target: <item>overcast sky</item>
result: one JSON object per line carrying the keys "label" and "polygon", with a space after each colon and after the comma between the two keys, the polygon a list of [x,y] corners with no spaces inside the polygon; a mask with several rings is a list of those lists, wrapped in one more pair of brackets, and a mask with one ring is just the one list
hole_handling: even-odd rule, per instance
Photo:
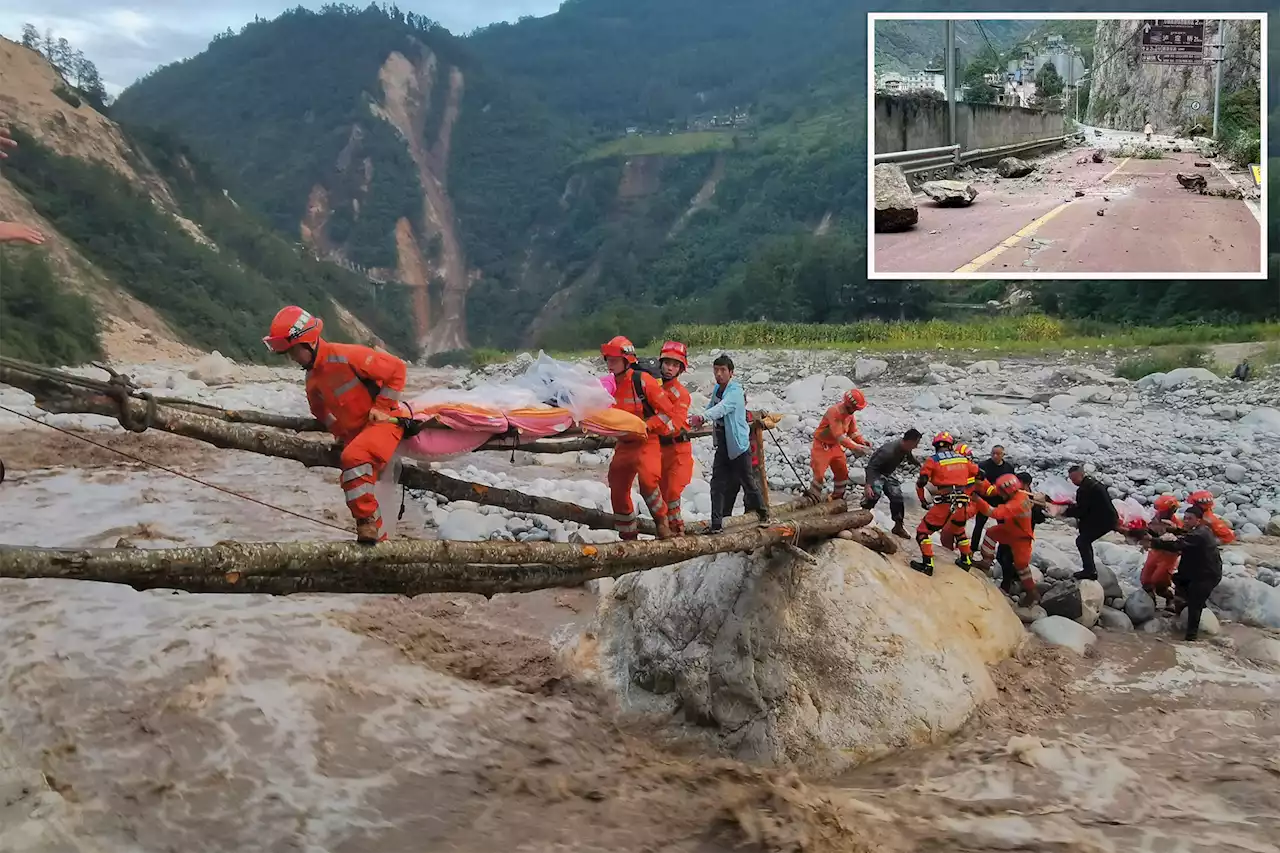
{"label": "overcast sky", "polygon": [[[64,37],[96,64],[109,92],[114,95],[136,79],[161,65],[197,54],[205,48],[213,35],[230,27],[235,31],[258,15],[268,19],[299,5],[299,0],[0,0],[0,35],[18,41],[24,22]],[[427,15],[458,35],[489,23],[552,13],[559,7],[559,0],[398,0],[398,8]],[[301,2],[303,6],[317,9],[323,2]],[[366,0],[350,0],[356,5],[366,5]]]}

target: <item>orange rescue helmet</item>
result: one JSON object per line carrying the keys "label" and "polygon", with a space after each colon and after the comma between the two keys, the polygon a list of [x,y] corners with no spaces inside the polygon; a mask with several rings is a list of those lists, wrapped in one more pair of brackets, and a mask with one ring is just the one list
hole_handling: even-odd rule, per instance
{"label": "orange rescue helmet", "polygon": [[668,341],[663,344],[660,352],[659,359],[669,359],[678,362],[683,368],[688,369],[688,364],[687,356],[688,354],[687,346],[681,342],[673,341]]}
{"label": "orange rescue helmet", "polygon": [[856,412],[865,409],[867,404],[864,394],[859,389],[853,388],[845,392],[842,398],[842,404],[845,408],[850,409]]}
{"label": "orange rescue helmet", "polygon": [[630,340],[620,334],[601,346],[601,353],[604,358],[617,357],[625,359],[628,364],[634,364],[638,361],[634,346]]}
{"label": "orange rescue helmet", "polygon": [[1015,474],[1005,474],[998,478],[995,484],[997,491],[1006,496],[1010,496],[1022,489],[1022,480]]}
{"label": "orange rescue helmet", "polygon": [[1212,509],[1215,503],[1214,496],[1207,490],[1199,490],[1191,493],[1188,497],[1188,503],[1208,509]]}
{"label": "orange rescue helmet", "polygon": [[287,306],[277,313],[271,323],[268,335],[263,338],[264,344],[274,353],[284,353],[294,346],[300,344],[307,344],[314,348],[320,339],[323,323],[322,319],[311,314],[298,306]]}
{"label": "orange rescue helmet", "polygon": [[937,447],[940,445],[953,446],[955,442],[953,437],[949,432],[944,430],[935,435],[931,442],[932,446]]}
{"label": "orange rescue helmet", "polygon": [[971,447],[963,442],[954,447],[954,452],[970,459],[973,459],[973,451]]}
{"label": "orange rescue helmet", "polygon": [[1153,505],[1154,509],[1159,513],[1170,514],[1176,510],[1180,504],[1179,500],[1175,496],[1168,494],[1164,494],[1155,498]]}

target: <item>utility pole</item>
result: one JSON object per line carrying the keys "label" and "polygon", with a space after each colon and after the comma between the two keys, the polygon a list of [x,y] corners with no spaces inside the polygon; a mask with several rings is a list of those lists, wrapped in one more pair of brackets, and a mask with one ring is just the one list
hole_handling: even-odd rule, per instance
{"label": "utility pole", "polygon": [[1222,68],[1225,58],[1225,28],[1224,21],[1218,20],[1218,53],[1215,65],[1215,86],[1214,109],[1212,135],[1215,141],[1218,137],[1221,93]]}
{"label": "utility pole", "polygon": [[945,23],[945,68],[946,92],[948,107],[948,145],[957,145],[956,108],[955,96],[957,85],[957,78],[955,44],[955,22],[948,19]]}

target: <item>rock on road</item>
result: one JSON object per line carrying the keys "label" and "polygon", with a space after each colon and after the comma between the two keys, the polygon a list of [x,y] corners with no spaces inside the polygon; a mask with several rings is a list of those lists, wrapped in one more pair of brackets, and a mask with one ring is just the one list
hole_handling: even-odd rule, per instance
{"label": "rock on road", "polygon": [[[1194,164],[1208,162],[1189,141],[1156,134],[1151,143],[1164,151],[1162,159],[1113,158],[1109,152],[1118,146],[1145,141],[1139,132],[1103,131],[1101,137],[1085,126],[1086,146],[1058,152],[1037,161],[1037,171],[1022,179],[1001,179],[986,170],[969,180],[980,192],[970,207],[942,208],[918,194],[919,223],[910,231],[874,235],[875,271],[883,273],[1194,273],[1259,274],[1262,270],[1262,220],[1251,181],[1235,177],[1216,161],[1208,169]],[[1174,177],[1179,173],[1204,175],[1211,191],[1244,188],[1245,200],[1201,194],[1184,189]],[[1086,156],[1097,146],[1108,152],[1102,163],[1095,163]]]}

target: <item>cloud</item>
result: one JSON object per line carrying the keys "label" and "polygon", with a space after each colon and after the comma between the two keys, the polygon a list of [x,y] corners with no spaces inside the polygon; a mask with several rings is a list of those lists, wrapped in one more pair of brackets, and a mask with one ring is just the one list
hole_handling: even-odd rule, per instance
{"label": "cloud", "polygon": [[[139,77],[161,66],[202,52],[214,35],[229,28],[236,31],[256,16],[271,18],[300,4],[295,0],[228,0],[216,3],[198,0],[43,0],[28,12],[0,10],[0,34],[17,40],[25,22],[66,39],[97,65],[109,93],[116,94]],[[460,35],[490,23],[555,12],[560,0],[402,0],[396,3],[402,10],[425,14]],[[317,9],[322,3],[308,2],[301,5]]]}

